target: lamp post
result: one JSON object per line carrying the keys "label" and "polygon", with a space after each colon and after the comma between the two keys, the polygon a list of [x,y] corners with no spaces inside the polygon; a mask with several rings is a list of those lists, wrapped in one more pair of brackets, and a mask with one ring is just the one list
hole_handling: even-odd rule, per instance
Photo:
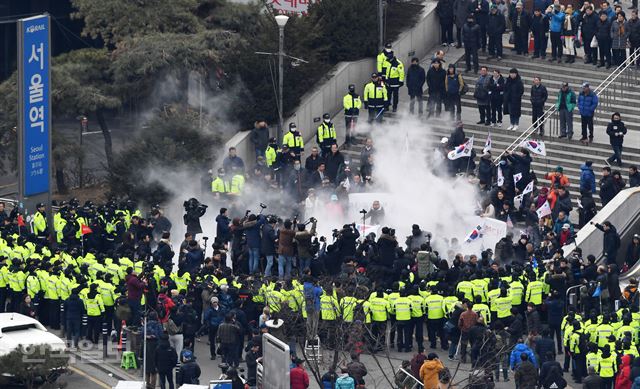
{"label": "lamp post", "polygon": [[283,76],[284,45],[284,27],[288,21],[289,17],[285,15],[276,15],[275,19],[279,29],[279,49],[278,53],[279,75],[279,80],[278,89],[279,93],[278,98],[278,119],[279,117],[277,140],[279,144],[282,141],[283,131],[283,82],[284,74]]}

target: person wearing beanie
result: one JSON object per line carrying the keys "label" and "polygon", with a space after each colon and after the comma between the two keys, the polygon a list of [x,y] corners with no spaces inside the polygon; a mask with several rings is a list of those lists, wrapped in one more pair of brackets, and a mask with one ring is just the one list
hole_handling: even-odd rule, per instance
{"label": "person wearing beanie", "polygon": [[609,123],[606,131],[609,136],[611,146],[613,153],[609,158],[605,160],[606,164],[610,166],[612,162],[617,161],[617,166],[622,166],[621,153],[622,153],[624,136],[626,135],[627,131],[625,124],[621,120],[621,116],[619,112],[614,112],[611,118],[611,122]]}
{"label": "person wearing beanie", "polygon": [[529,41],[528,41],[530,26],[530,16],[524,9],[522,2],[518,1],[516,4],[515,9],[511,16],[511,23],[513,28],[514,38],[514,44],[517,55],[528,55],[528,51]]}
{"label": "person wearing beanie", "polygon": [[561,89],[558,93],[558,97],[556,103],[556,108],[559,112],[560,126],[560,132],[559,139],[566,138],[571,140],[573,136],[573,112],[576,106],[576,96],[574,91],[569,86],[568,82],[563,82]]}

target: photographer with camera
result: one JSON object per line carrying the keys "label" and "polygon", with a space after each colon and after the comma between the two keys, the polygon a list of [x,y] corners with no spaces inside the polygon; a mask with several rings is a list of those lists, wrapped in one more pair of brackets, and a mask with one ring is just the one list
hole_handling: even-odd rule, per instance
{"label": "photographer with camera", "polygon": [[196,198],[191,198],[183,203],[185,211],[185,215],[183,215],[183,219],[184,223],[187,227],[187,232],[191,233],[195,239],[197,234],[202,233],[202,229],[200,223],[200,219],[205,213],[208,206],[204,204],[201,204]]}
{"label": "photographer with camera", "polygon": [[294,259],[295,251],[294,244],[295,232],[292,228],[293,224],[296,220],[292,221],[288,219],[284,221],[284,228],[280,230],[278,238],[278,273],[280,280],[284,279],[285,275],[289,278],[291,275],[291,271]]}
{"label": "photographer with camera", "polygon": [[294,242],[297,248],[299,264],[299,270],[303,271],[311,268],[311,260],[314,254],[313,251],[312,237],[316,234],[317,219],[312,217],[308,220],[312,225],[310,232],[306,230],[306,224],[301,223],[297,225],[298,230],[295,234]]}

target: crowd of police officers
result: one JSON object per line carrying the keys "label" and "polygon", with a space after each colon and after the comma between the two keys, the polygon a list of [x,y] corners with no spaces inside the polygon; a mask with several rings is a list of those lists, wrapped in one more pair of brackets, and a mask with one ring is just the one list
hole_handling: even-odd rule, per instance
{"label": "crowd of police officers", "polygon": [[[424,338],[431,348],[442,347],[452,359],[459,357],[466,363],[468,347],[472,364],[492,371],[501,365],[501,358],[524,340],[533,351],[551,337],[552,352],[537,356],[540,363],[563,352],[565,369],[571,368],[576,381],[584,378],[591,366],[605,382],[613,382],[622,355],[636,355],[640,319],[636,282],[619,294],[608,285],[614,274],[588,260],[583,261],[578,250],[565,259],[560,250],[544,263],[532,253],[527,262],[506,264],[494,261],[492,250],[483,251],[481,257],[455,255],[451,265],[429,246],[431,236],[414,227],[414,234],[407,239],[405,250],[399,246],[394,230],[384,227],[379,238],[371,234],[358,241],[354,238],[352,225],[346,225],[314,250],[314,259],[303,267],[294,260],[291,278],[264,277],[265,255],[260,255],[259,272],[247,274],[248,249],[245,234],[259,222],[260,254],[272,246],[279,254],[282,248],[278,239],[287,221],[247,214],[232,234],[216,237],[211,255],[205,257],[203,248],[189,233],[179,251],[177,271],[167,229],[172,227],[157,207],[144,219],[134,202],[110,202],[98,207],[88,201],[81,207],[76,199],[61,204],[54,216],[54,227],[49,228],[42,203],[32,217],[23,218],[17,209],[7,216],[3,210],[0,246],[0,309],[18,312],[31,303],[36,318],[53,329],[63,327],[74,341],[82,334],[95,343],[103,325],[119,330],[123,319],[127,325],[136,326],[144,312],[156,311],[162,322],[172,317],[179,323],[183,308],[193,313],[191,329],[185,330],[185,347],[192,347],[195,335],[216,329],[230,313],[242,331],[243,340],[270,330],[260,323],[262,314],[271,320],[281,317],[285,326],[277,334],[289,343],[317,337],[325,346],[346,348],[350,351],[380,351],[388,346],[404,352],[424,351]],[[580,305],[565,308],[564,295],[570,286],[579,286]],[[461,318],[466,309],[477,312],[478,320],[470,329]],[[78,300],[87,319],[79,329],[77,311]],[[234,270],[227,265],[228,248],[233,246]],[[495,341],[503,330],[508,332],[508,343]],[[157,223],[164,229],[155,239]],[[215,299],[215,312],[206,314]],[[274,229],[276,238],[263,233]]]}

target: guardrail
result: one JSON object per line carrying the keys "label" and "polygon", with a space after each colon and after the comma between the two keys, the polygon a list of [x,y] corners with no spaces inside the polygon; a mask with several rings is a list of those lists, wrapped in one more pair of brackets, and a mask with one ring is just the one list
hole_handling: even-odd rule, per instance
{"label": "guardrail", "polygon": [[[601,96],[603,101],[598,104],[607,107],[612,107],[616,98],[624,96],[625,84],[629,85],[633,82],[637,82],[638,76],[635,71],[620,78],[620,86],[613,83],[628,69],[635,67],[635,63],[640,59],[640,49],[636,49],[627,59],[612,72],[593,90],[596,95]],[[505,153],[513,151],[524,141],[532,135],[547,121],[552,118],[556,111],[555,104],[548,108],[541,117],[533,123],[512,142],[494,161],[496,165]]]}

